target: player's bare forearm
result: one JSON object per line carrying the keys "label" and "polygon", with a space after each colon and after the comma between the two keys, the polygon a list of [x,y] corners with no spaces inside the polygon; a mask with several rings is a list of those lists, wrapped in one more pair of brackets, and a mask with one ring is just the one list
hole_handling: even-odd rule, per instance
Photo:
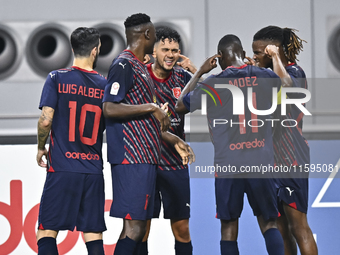
{"label": "player's bare forearm", "polygon": [[50,107],[46,107],[46,106],[42,108],[42,111],[40,117],[38,121],[38,134],[37,138],[38,142],[38,148],[39,150],[43,150],[45,149],[45,145],[51,129],[53,118],[54,113],[54,109]]}
{"label": "player's bare forearm", "polygon": [[127,118],[131,118],[139,116],[146,114],[152,113],[156,110],[157,106],[155,104],[149,103],[150,104],[131,105],[122,103],[104,102],[103,105],[103,113],[106,118],[118,118],[122,119]]}
{"label": "player's bare forearm", "polygon": [[180,155],[182,159],[183,165],[190,164],[195,161],[195,154],[194,154],[192,149],[191,148],[187,143],[177,136],[169,132],[162,132],[162,139],[168,143],[174,146],[174,147],[179,155]]}
{"label": "player's bare forearm", "polygon": [[162,139],[168,143],[172,145],[175,145],[178,141],[180,138],[177,136],[167,131],[166,132],[162,132]]}
{"label": "player's bare forearm", "polygon": [[215,54],[215,55],[206,59],[205,61],[195,73],[185,87],[182,92],[176,103],[175,110],[178,113],[184,114],[190,112],[186,108],[183,102],[183,97],[193,90],[194,90],[197,85],[198,82],[202,75],[209,72],[213,69],[217,67],[217,62],[216,58],[220,57],[220,55],[219,54]]}
{"label": "player's bare forearm", "polygon": [[290,76],[286,70],[278,54],[274,54],[272,57],[273,65],[274,72],[281,78],[282,86],[285,87],[291,87],[292,85],[292,81]]}
{"label": "player's bare forearm", "polygon": [[157,105],[152,103],[136,105],[130,105],[122,103],[104,102],[103,105],[103,113],[106,118],[115,118],[122,119],[131,118],[147,114],[153,114],[157,118],[161,125],[161,131],[166,131],[170,124],[170,120],[166,112]]}
{"label": "player's bare forearm", "polygon": [[272,45],[267,45],[265,49],[265,53],[268,54],[271,59],[272,57],[273,66],[273,70],[281,79],[282,87],[291,87],[292,85],[292,81],[290,76],[286,70],[284,65],[281,59],[280,54],[280,50],[278,46]]}
{"label": "player's bare forearm", "polygon": [[202,72],[197,71],[192,77],[183,90],[177,101],[175,106],[175,110],[176,112],[181,114],[185,114],[189,112],[187,108],[185,106],[183,102],[183,97],[190,92],[195,89],[196,86],[200,79],[203,74]]}

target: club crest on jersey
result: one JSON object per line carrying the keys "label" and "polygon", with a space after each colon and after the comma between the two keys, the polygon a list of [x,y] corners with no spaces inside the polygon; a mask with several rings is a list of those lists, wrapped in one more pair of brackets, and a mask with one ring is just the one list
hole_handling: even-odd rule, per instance
{"label": "club crest on jersey", "polygon": [[180,97],[181,93],[181,88],[179,87],[174,87],[176,88],[172,88],[173,96],[177,99]]}
{"label": "club crest on jersey", "polygon": [[111,87],[111,89],[110,94],[113,95],[117,95],[120,87],[120,84],[118,82],[114,82]]}

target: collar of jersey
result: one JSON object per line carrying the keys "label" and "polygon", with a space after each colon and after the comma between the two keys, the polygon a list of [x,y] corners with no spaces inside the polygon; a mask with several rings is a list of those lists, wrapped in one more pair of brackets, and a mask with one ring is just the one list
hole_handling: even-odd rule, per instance
{"label": "collar of jersey", "polygon": [[128,52],[133,55],[133,57],[143,65],[146,65],[144,63],[137,58],[133,52],[127,49],[123,50],[126,52]]}
{"label": "collar of jersey", "polygon": [[239,67],[230,66],[225,69],[233,68],[238,69],[242,69],[246,67],[248,65],[246,64],[243,65]]}
{"label": "collar of jersey", "polygon": [[287,67],[290,66],[296,65],[294,64],[296,63],[291,63],[287,65]]}
{"label": "collar of jersey", "polygon": [[76,66],[71,66],[71,68],[73,68],[79,70],[83,72],[89,73],[93,73],[97,74],[98,72],[93,70],[91,71],[86,70],[78,67]]}
{"label": "collar of jersey", "polygon": [[152,63],[148,64],[147,63],[147,68],[152,78],[158,82],[163,83],[167,81],[171,77],[172,71],[170,73],[168,77],[164,79],[159,79],[161,78],[156,77],[152,70]]}

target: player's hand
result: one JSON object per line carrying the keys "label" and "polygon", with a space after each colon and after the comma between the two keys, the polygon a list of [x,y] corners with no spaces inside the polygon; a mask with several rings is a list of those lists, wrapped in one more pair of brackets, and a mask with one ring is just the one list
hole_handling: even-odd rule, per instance
{"label": "player's hand", "polygon": [[38,149],[37,155],[36,158],[38,165],[45,168],[47,167],[47,163],[44,162],[43,157],[44,155],[47,161],[47,155],[48,153],[45,147],[44,150]]}
{"label": "player's hand", "polygon": [[184,69],[192,73],[193,75],[197,70],[197,69],[193,64],[189,58],[183,55],[179,54],[180,58],[182,58],[182,61],[181,62],[177,62],[177,65],[182,67]]}
{"label": "player's hand", "polygon": [[146,64],[148,64],[149,63],[151,59],[149,55],[150,54],[146,54],[144,57],[143,63]]}
{"label": "player's hand", "polygon": [[183,165],[190,164],[194,162],[195,162],[195,155],[191,147],[185,142],[181,139],[178,139],[178,140],[174,146],[177,152],[178,152],[182,159]]}
{"label": "player's hand", "polygon": [[245,64],[249,65],[256,66],[256,64],[255,60],[249,57],[245,56],[245,59],[247,59],[247,61],[245,61]]}
{"label": "player's hand", "polygon": [[217,67],[217,59],[215,58],[222,57],[218,54],[215,54],[214,56],[207,58],[200,68],[199,69],[200,74],[202,75],[209,72],[213,69]]}
{"label": "player's hand", "polygon": [[162,110],[163,110],[167,113],[169,108],[168,107],[169,103],[167,102],[164,104],[162,104],[160,105]]}
{"label": "player's hand", "polygon": [[274,45],[267,45],[264,51],[266,55],[267,54],[270,58],[271,57],[275,55],[279,55],[279,47],[278,47]]}
{"label": "player's hand", "polygon": [[152,114],[153,114],[156,119],[160,122],[161,126],[161,131],[163,132],[167,131],[170,125],[170,120],[167,114],[163,109],[158,106],[154,104],[156,106],[155,109]]}

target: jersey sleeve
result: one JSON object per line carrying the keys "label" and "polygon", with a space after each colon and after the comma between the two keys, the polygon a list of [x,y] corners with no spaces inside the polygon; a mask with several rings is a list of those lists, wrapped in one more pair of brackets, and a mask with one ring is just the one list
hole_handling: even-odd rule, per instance
{"label": "jersey sleeve", "polygon": [[[183,102],[185,106],[188,111],[193,112],[196,110],[201,109],[201,99],[202,95],[205,92],[204,87],[202,84],[198,84],[195,89],[187,94],[183,97]],[[207,84],[211,78],[214,78],[213,74],[212,76],[210,76],[201,83]]]}
{"label": "jersey sleeve", "polygon": [[[292,87],[295,88],[303,88],[307,89],[307,80],[303,71],[303,70],[298,68],[297,66],[293,65],[286,69],[292,80]],[[306,94],[302,93],[287,93],[287,96],[290,98],[304,98]]]}
{"label": "jersey sleeve", "polygon": [[39,109],[41,109],[45,106],[52,107],[50,108],[56,109],[58,98],[58,90],[56,80],[56,78],[58,74],[56,71],[51,71],[53,72],[50,72],[46,79],[42,92],[40,101],[39,105]]}
{"label": "jersey sleeve", "polygon": [[183,69],[184,81],[185,84],[187,84],[190,80],[192,76],[189,72]]}
{"label": "jersey sleeve", "polygon": [[107,80],[107,86],[106,84],[103,100],[103,102],[113,102],[118,103],[122,101],[133,84],[134,78],[134,73],[131,65],[128,60],[124,59],[116,59],[111,66],[109,72]]}

